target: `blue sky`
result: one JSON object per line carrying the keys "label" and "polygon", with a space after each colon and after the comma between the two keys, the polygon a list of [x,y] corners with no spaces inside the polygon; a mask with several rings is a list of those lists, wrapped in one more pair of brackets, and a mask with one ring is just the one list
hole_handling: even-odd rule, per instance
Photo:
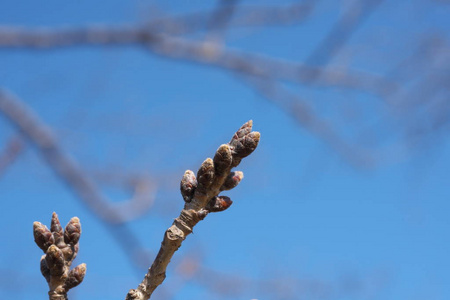
{"label": "blue sky", "polygon": [[[178,214],[183,204],[178,191],[179,180],[186,169],[194,170],[238,129],[246,120],[253,119],[255,128],[262,136],[259,148],[238,167],[246,176],[239,187],[227,193],[235,203],[228,211],[210,216],[198,225],[176,254],[164,286],[177,292],[173,299],[282,299],[450,299],[450,281],[447,271],[450,267],[448,166],[450,162],[450,152],[446,131],[427,142],[426,147],[369,169],[354,167],[316,134],[307,130],[276,104],[265,99],[235,74],[208,66],[161,57],[137,47],[78,47],[48,51],[0,49],[0,86],[17,94],[54,132],[62,148],[90,175],[102,172],[124,174],[146,173],[153,177],[157,187],[155,204],[147,214],[129,224],[147,250],[154,253],[158,250],[164,231]],[[146,271],[133,266],[106,228],[53,172],[34,148],[29,143],[17,159],[0,177],[0,197],[2,205],[0,261],[0,299],[46,299],[47,286],[39,271],[40,250],[34,245],[31,228],[34,220],[49,224],[52,211],[56,211],[64,224],[73,216],[80,217],[83,228],[78,263],[87,262],[88,272],[84,283],[74,290],[71,299],[123,299],[128,289],[136,287]],[[348,44],[331,63],[372,73],[383,75],[398,61],[414,52],[419,41],[434,34],[449,39],[448,4],[418,1],[384,1],[350,38]],[[24,1],[0,4],[0,25],[67,27],[98,23],[116,24],[141,22],[162,12],[178,14],[215,7],[202,1],[175,1],[168,3],[133,1],[87,2]],[[236,29],[227,33],[227,46],[298,62],[306,60],[340,16],[341,1],[319,1],[311,17],[299,25]],[[355,90],[299,85],[291,88],[318,109],[323,118],[340,124],[338,130],[345,136],[374,121],[387,110],[375,96]],[[249,278],[255,284],[241,294],[217,296],[210,278],[195,278],[183,284],[174,269],[184,256],[200,259],[206,270],[214,270],[229,278]],[[274,296],[264,288],[265,282],[282,278],[284,284],[295,291],[295,297]],[[388,119],[376,133],[385,134],[387,143],[402,141],[395,132],[404,120]],[[112,202],[130,196],[124,189],[99,181],[99,185]],[[15,133],[14,129],[0,114],[0,149]],[[356,104],[357,116],[353,119],[340,115],[341,103]],[[164,299],[164,291],[157,291],[154,299]],[[449,74],[448,63],[437,74]],[[277,2],[244,1],[245,5]],[[101,292],[97,286],[105,284],[108,288]]]}

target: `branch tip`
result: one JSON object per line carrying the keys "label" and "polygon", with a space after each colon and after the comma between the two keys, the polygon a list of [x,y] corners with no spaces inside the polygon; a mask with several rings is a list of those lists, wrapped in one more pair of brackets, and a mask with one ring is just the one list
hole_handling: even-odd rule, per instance
{"label": "branch tip", "polygon": [[166,231],[159,251],[153,263],[142,281],[136,289],[131,289],[126,296],[126,300],[148,300],[154,291],[165,279],[167,267],[174,254],[181,246],[186,237],[193,232],[194,226],[211,212],[219,212],[228,209],[233,203],[228,196],[218,196],[220,191],[236,187],[243,178],[243,173],[239,171],[231,172],[232,167],[237,166],[241,160],[255,149],[259,141],[260,133],[251,131],[253,123],[251,119],[242,126],[234,135],[229,143],[221,145],[217,150],[213,159],[207,158],[201,165],[197,173],[196,181],[192,171],[186,171],[181,181],[180,186],[181,193],[186,202],[180,214]]}

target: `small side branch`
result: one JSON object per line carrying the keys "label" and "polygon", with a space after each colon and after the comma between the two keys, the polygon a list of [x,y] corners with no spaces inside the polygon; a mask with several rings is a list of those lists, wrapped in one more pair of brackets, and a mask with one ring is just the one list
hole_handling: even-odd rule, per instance
{"label": "small side branch", "polygon": [[[65,153],[58,143],[50,129],[29,108],[16,97],[0,88],[0,114],[3,114],[10,122],[14,126],[33,144],[42,155],[49,165],[55,172],[98,216],[109,223],[116,224],[123,223],[125,220],[120,210],[111,205],[87,174]],[[127,211],[129,216],[135,213],[129,210],[135,207],[137,216],[142,210],[142,206],[136,206],[132,198],[124,203],[133,203],[125,207],[123,203],[120,209]]]}
{"label": "small side branch", "polygon": [[242,159],[252,153],[256,148],[259,142],[260,136],[259,132],[252,131],[252,120],[242,126],[234,135],[230,142],[219,147],[213,159],[207,158],[200,167],[196,177],[191,170],[186,171],[181,181],[180,188],[185,204],[179,216],[165,233],[159,252],[140,285],[135,289],[131,289],[126,296],[126,300],[148,300],[154,291],[166,278],[166,269],[173,255],[179,248],[184,240],[192,231],[195,225],[210,213],[224,211],[233,203],[229,197],[219,195],[220,191],[232,189],[237,186],[243,177],[243,172],[231,172],[232,168],[238,166]]}
{"label": "small side branch", "polygon": [[7,168],[15,161],[23,150],[24,148],[24,144],[19,136],[14,136],[9,140],[7,144],[1,152],[0,155],[0,176],[4,173]]}

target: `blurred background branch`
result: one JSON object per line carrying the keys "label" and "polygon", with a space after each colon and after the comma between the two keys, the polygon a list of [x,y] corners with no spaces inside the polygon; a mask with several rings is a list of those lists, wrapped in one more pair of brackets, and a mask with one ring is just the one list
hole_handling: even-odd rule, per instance
{"label": "blurred background branch", "polygon": [[[365,228],[366,233],[358,237],[369,245],[380,228],[380,214],[392,222],[378,241],[382,246],[390,232],[407,225],[394,223],[429,214],[434,221],[439,212],[414,199],[422,196],[415,190],[426,184],[426,174],[433,174],[433,185],[444,177],[435,169],[447,163],[445,159],[432,161],[434,152],[445,152],[450,120],[450,49],[446,1],[406,1],[394,2],[374,0],[252,2],[240,0],[220,1],[200,4],[134,3],[123,7],[89,3],[85,12],[80,8],[65,12],[61,3],[53,3],[55,7],[36,8],[29,2],[26,9],[4,9],[0,26],[1,84],[18,95],[1,90],[0,109],[8,124],[0,127],[0,174],[7,199],[13,195],[14,187],[25,185],[26,177],[13,174],[31,174],[32,180],[57,189],[35,166],[25,143],[31,146],[66,187],[101,223],[128,259],[128,264],[139,279],[153,257],[150,250],[159,247],[159,233],[179,209],[178,182],[184,169],[195,166],[203,157],[196,144],[215,146],[215,138],[205,128],[217,131],[224,118],[239,122],[259,117],[268,137],[258,160],[258,188],[249,184],[241,208],[265,214],[263,203],[276,199],[296,208],[279,214],[278,226],[302,226],[302,232],[314,231],[314,236],[300,236],[298,244],[291,241],[290,248],[313,256],[325,246],[318,242],[348,235],[358,236],[357,228]],[[227,257],[237,251],[231,244],[221,251],[208,244],[200,263],[186,253],[173,267],[174,281],[158,295],[164,299],[175,299],[193,284],[203,291],[198,298],[227,297],[248,299],[262,290],[267,299],[341,299],[352,296],[351,288],[336,288],[331,279],[300,279],[295,275],[228,274],[226,266],[210,267],[209,257],[217,252]],[[49,190],[41,196],[53,200],[28,202],[30,195],[17,193],[28,208],[54,210],[62,194]],[[420,183],[405,183],[406,191],[399,191],[401,184],[391,187],[397,177],[385,170],[399,168],[403,163],[406,174]],[[365,181],[360,172],[350,177],[345,165],[333,161],[334,154],[357,170],[372,170],[371,176],[383,174],[382,179]],[[358,299],[390,299],[369,284],[367,293],[360,292]],[[225,229],[218,230],[213,223],[208,229],[218,246]],[[428,188],[422,197],[437,199],[446,198],[434,188]],[[330,230],[344,219],[356,221],[338,233]],[[237,224],[245,218],[237,212],[228,231],[243,230]],[[280,232],[274,231],[268,240],[277,254]],[[259,253],[264,240],[251,241],[257,249],[242,250],[248,264],[246,251]],[[341,251],[360,255],[365,261],[364,251],[354,246]],[[379,212],[373,226],[364,222],[373,218],[365,211]],[[426,235],[413,246],[435,245],[437,239],[424,243]],[[306,198],[308,190],[320,214],[307,212],[316,208]],[[403,233],[397,233],[399,243],[411,246]],[[325,207],[334,212],[327,220],[321,219]],[[291,260],[288,264],[301,269],[306,265]],[[335,247],[344,246],[348,238],[333,242]],[[445,225],[433,224],[429,228],[436,232]],[[397,194],[406,195],[408,205],[402,203]],[[290,125],[296,126],[284,136],[280,134]],[[415,161],[421,161],[419,171],[413,171]],[[367,193],[373,185],[374,201]],[[305,212],[299,221],[295,211]],[[320,262],[333,255],[323,253]],[[336,208],[330,198],[341,203]],[[203,247],[195,246],[193,252],[197,253]],[[309,249],[306,243],[319,243]],[[130,283],[118,278],[129,289]],[[352,187],[344,190],[346,180]],[[319,194],[323,189],[332,194]]]}

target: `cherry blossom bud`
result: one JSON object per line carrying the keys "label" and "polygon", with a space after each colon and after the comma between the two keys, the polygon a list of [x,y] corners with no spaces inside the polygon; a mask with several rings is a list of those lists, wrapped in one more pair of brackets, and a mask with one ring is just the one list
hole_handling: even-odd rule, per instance
{"label": "cherry blossom bud", "polygon": [[230,190],[237,186],[243,178],[244,177],[243,172],[239,171],[234,171],[236,172],[231,172],[227,177],[220,189],[221,191],[226,190]]}
{"label": "cherry blossom bud", "polygon": [[39,222],[34,222],[33,225],[33,233],[35,242],[38,246],[40,248],[45,252],[46,252],[50,245],[54,244],[55,241],[53,236],[49,229],[44,225]]}
{"label": "cherry blossom bud", "polygon": [[211,158],[207,158],[202,164],[197,174],[197,179],[198,185],[197,190],[198,190],[202,193],[203,193],[209,188],[213,181],[214,177],[214,168],[213,161]]}
{"label": "cherry blossom bud", "polygon": [[73,245],[77,244],[80,238],[81,232],[81,225],[78,217],[73,217],[68,223],[66,226],[64,233],[64,243],[69,244]]}
{"label": "cherry blossom bud", "polygon": [[45,257],[46,263],[49,269],[51,277],[52,276],[61,276],[64,272],[64,262],[65,262],[63,254],[61,250],[57,246],[53,245],[51,245],[48,249]]}
{"label": "cherry blossom bud", "polygon": [[251,154],[256,148],[259,142],[260,138],[260,132],[251,132],[252,126],[252,121],[250,120],[241,127],[235,134],[229,143],[232,149],[233,156],[233,160],[232,167],[239,165],[241,159]]}
{"label": "cherry blossom bud", "polygon": [[218,196],[213,198],[212,198],[207,205],[205,209],[209,211],[210,212],[218,212],[223,211],[230,207],[232,203],[232,201],[229,197],[225,196]]}
{"label": "cherry blossom bud", "polygon": [[51,231],[53,234],[55,241],[55,245],[62,246],[64,241],[64,234],[63,229],[58,218],[58,215],[54,212],[53,211],[51,222]]}
{"label": "cherry blossom bud", "polygon": [[191,201],[197,186],[197,181],[195,175],[191,170],[187,170],[184,174],[180,184],[180,190],[183,198],[185,202],[189,202]]}
{"label": "cherry blossom bud", "polygon": [[215,169],[215,175],[217,176],[221,176],[225,175],[225,173],[230,167],[233,159],[230,145],[226,144],[222,144],[217,150],[213,160]]}
{"label": "cherry blossom bud", "polygon": [[86,272],[86,264],[84,263],[79,265],[70,271],[68,277],[66,281],[66,290],[68,290],[79,285],[83,280],[85,276]]}

